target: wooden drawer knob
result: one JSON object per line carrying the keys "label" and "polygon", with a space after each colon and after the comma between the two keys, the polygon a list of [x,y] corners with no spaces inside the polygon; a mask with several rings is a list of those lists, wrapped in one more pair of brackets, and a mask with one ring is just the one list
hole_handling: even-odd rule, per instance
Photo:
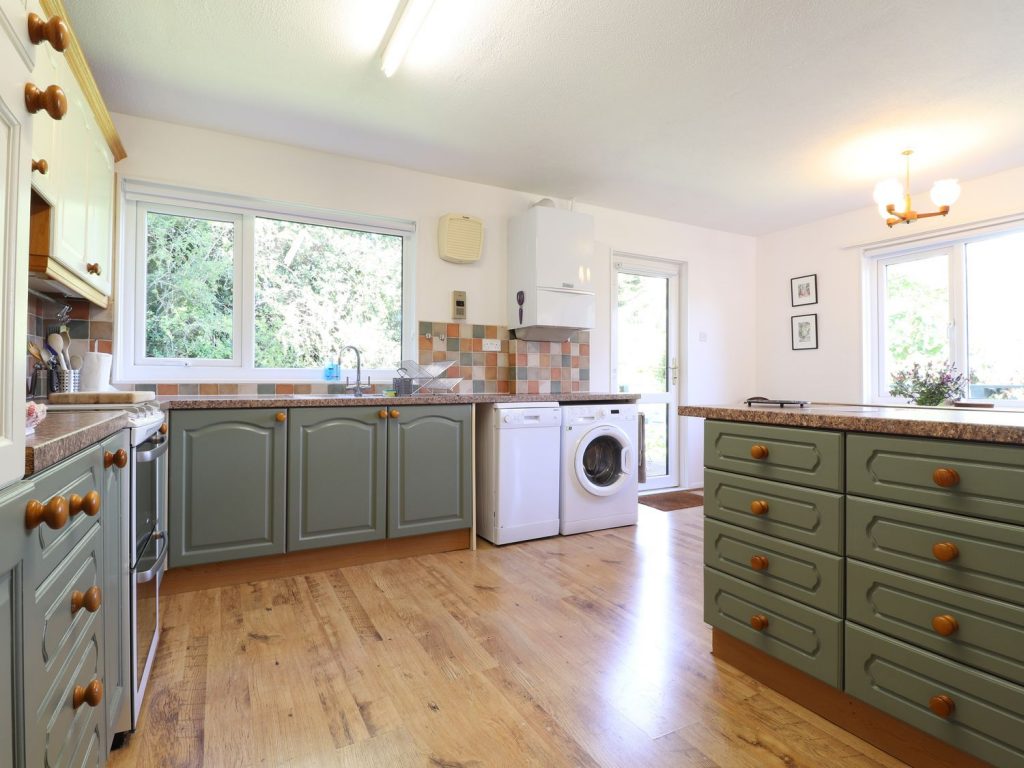
{"label": "wooden drawer knob", "polygon": [[84,702],[92,707],[96,707],[101,703],[103,694],[103,686],[99,679],[94,679],[86,686],[75,686],[73,690],[73,708],[78,709]]}
{"label": "wooden drawer knob", "polygon": [[399,418],[400,414],[399,410],[397,409],[392,409],[390,412],[390,417],[394,419]]}
{"label": "wooden drawer knob", "polygon": [[86,269],[89,274],[92,274],[97,276],[101,275],[101,265],[98,262],[94,263],[86,263]]}
{"label": "wooden drawer knob", "polygon": [[128,455],[124,449],[118,449],[116,452],[104,451],[103,458],[104,468],[108,469],[112,466],[122,469],[127,465]]}
{"label": "wooden drawer knob", "polygon": [[948,488],[957,486],[960,481],[960,477],[957,471],[951,468],[938,468],[934,470],[932,477],[934,483],[939,486]]}
{"label": "wooden drawer knob", "polygon": [[158,431],[161,435],[166,435],[168,432],[168,426],[166,422],[162,424],[159,426]]}
{"label": "wooden drawer knob", "polygon": [[44,505],[37,500],[30,500],[26,506],[25,523],[27,529],[32,530],[45,522],[48,527],[56,530],[64,527],[70,518],[67,500],[60,496],[55,496]]}
{"label": "wooden drawer knob", "polygon": [[378,413],[378,417],[381,419],[386,419],[388,416],[388,411],[385,409],[381,409]]}
{"label": "wooden drawer knob", "polygon": [[767,617],[761,614],[756,614],[750,618],[750,625],[757,631],[763,631],[769,626],[769,621]]}
{"label": "wooden drawer knob", "polygon": [[940,694],[930,698],[929,703],[929,707],[933,713],[942,718],[947,718],[951,716],[955,709],[955,703],[947,694]]}
{"label": "wooden drawer knob", "polygon": [[751,568],[758,571],[762,571],[768,568],[769,564],[769,561],[767,557],[763,555],[755,555],[751,557],[750,562]]}
{"label": "wooden drawer knob", "polygon": [[950,562],[958,558],[959,552],[957,545],[951,542],[938,542],[933,545],[932,549],[932,553],[935,559],[944,562]]}
{"label": "wooden drawer knob", "polygon": [[960,628],[957,620],[953,615],[944,614],[946,615],[938,615],[932,618],[931,623],[933,630],[938,634],[942,636],[947,637],[953,634]]}
{"label": "wooden drawer knob", "polygon": [[99,493],[94,490],[87,493],[83,497],[73,493],[69,498],[68,503],[70,515],[72,516],[84,511],[86,515],[92,517],[99,513],[101,505],[101,499]]}
{"label": "wooden drawer knob", "polygon": [[763,500],[753,500],[750,505],[750,512],[755,515],[765,515],[769,510],[769,505],[767,501]]}
{"label": "wooden drawer knob", "polygon": [[89,613],[94,613],[100,608],[102,599],[101,591],[99,587],[94,585],[88,589],[83,593],[76,590],[72,592],[71,599],[71,610],[72,614],[77,613],[83,606]]}
{"label": "wooden drawer knob", "polygon": [[287,416],[285,412],[278,412],[275,414],[275,418],[278,423],[282,423],[286,421]]}
{"label": "wooden drawer knob", "polygon": [[751,447],[750,452],[751,457],[757,460],[762,460],[767,458],[769,454],[769,451],[767,446],[760,444],[756,444]]}
{"label": "wooden drawer knob", "polygon": [[58,85],[50,85],[44,90],[40,90],[34,83],[25,83],[25,102],[27,111],[34,114],[44,109],[53,120],[59,120],[66,115],[68,103],[64,92]]}
{"label": "wooden drawer knob", "polygon": [[41,159],[32,161],[32,165],[31,167],[33,172],[37,172],[42,175],[46,175],[48,171],[48,164],[47,160],[41,158]]}
{"label": "wooden drawer knob", "polygon": [[70,41],[70,32],[68,26],[60,16],[53,16],[45,21],[35,13],[29,13],[28,18],[28,35],[32,43],[38,45],[45,41],[50,43],[51,47],[58,52],[65,51]]}

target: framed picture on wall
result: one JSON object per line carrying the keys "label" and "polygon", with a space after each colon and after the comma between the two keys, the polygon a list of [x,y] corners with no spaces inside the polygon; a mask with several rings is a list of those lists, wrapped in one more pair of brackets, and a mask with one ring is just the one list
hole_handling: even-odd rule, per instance
{"label": "framed picture on wall", "polygon": [[815,304],[818,302],[817,293],[816,274],[791,278],[791,306],[797,306]]}
{"label": "framed picture on wall", "polygon": [[818,341],[817,314],[797,315],[791,318],[792,350],[799,350],[818,349]]}

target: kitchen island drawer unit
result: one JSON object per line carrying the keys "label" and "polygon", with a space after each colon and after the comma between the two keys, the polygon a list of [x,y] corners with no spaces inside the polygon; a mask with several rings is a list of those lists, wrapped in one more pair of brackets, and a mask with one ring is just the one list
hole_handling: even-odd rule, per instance
{"label": "kitchen island drawer unit", "polygon": [[847,493],[1024,525],[1024,451],[1020,447],[902,437],[850,434],[847,438]]}
{"label": "kitchen island drawer unit", "polygon": [[704,510],[707,517],[800,544],[824,550],[840,556],[843,552],[843,520],[844,496],[836,493],[805,488],[711,469],[704,472]]}
{"label": "kitchen island drawer unit", "polygon": [[842,434],[836,432],[708,420],[705,425],[705,463],[707,467],[772,480],[831,491],[843,491],[844,452]]}
{"label": "kitchen island drawer unit", "polygon": [[[847,556],[970,592],[1024,606],[1024,527],[850,496],[847,500],[846,525]],[[1024,524],[1024,508],[1020,518]]]}
{"label": "kitchen island drawer unit", "polygon": [[843,595],[843,561],[840,557],[717,521],[705,519],[704,560],[705,565],[822,611],[842,617]]}
{"label": "kitchen island drawer unit", "polygon": [[998,601],[851,560],[847,564],[847,619],[980,670],[987,672],[1024,685],[1024,606]]}
{"label": "kitchen island drawer unit", "polygon": [[170,544],[169,565],[175,567],[281,553],[285,552],[285,507],[287,452],[287,411],[275,409],[173,410],[170,419],[169,505],[168,535]]}
{"label": "kitchen island drawer unit", "polygon": [[1024,764],[1024,688],[994,676],[981,672],[847,622],[846,628],[845,667],[846,692],[950,744],[1002,768],[1018,768]]}
{"label": "kitchen island drawer unit", "polygon": [[706,567],[704,571],[705,588],[704,617],[705,622],[835,687],[842,686],[843,621],[839,619]]}

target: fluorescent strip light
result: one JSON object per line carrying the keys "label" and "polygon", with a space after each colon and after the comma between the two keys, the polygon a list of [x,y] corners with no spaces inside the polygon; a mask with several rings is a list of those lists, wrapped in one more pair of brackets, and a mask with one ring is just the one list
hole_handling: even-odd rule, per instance
{"label": "fluorescent strip light", "polygon": [[401,64],[426,16],[429,12],[433,4],[433,0],[407,0],[396,25],[388,41],[382,56],[382,70],[386,77],[391,77],[397,70]]}

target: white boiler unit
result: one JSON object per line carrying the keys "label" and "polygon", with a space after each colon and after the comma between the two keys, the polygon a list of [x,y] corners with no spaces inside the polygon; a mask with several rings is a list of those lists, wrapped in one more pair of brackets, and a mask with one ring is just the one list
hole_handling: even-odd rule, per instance
{"label": "white boiler unit", "polygon": [[516,332],[516,338],[541,341],[564,341],[573,331],[593,328],[595,320],[595,301],[593,278],[595,270],[593,218],[587,214],[549,207],[535,206],[522,215],[509,220],[508,243],[508,289],[509,327]]}

